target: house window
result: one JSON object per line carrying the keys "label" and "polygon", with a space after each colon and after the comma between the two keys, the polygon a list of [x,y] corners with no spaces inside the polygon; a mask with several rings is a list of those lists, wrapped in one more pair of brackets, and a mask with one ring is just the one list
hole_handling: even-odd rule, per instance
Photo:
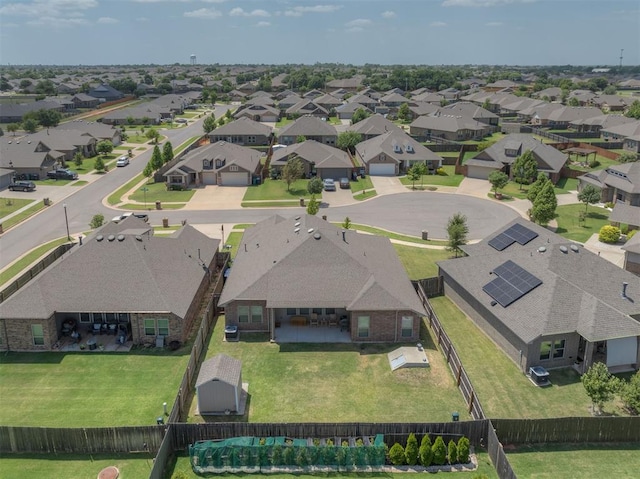
{"label": "house window", "polygon": [[157,319],[157,331],[158,335],[165,336],[169,336],[169,320],[165,318],[161,319]]}
{"label": "house window", "polygon": [[299,308],[299,310],[298,310],[300,315],[308,315],[309,313],[309,308]]}
{"label": "house window", "polygon": [[550,359],[551,355],[552,343],[549,341],[544,341],[541,343],[540,352],[540,360],[546,360]]}
{"label": "house window", "polygon": [[357,327],[357,334],[359,338],[365,338],[369,337],[370,333],[370,316],[358,316]]}
{"label": "house window", "polygon": [[312,312],[316,314],[321,315],[323,314],[323,309],[321,308],[313,308]]}
{"label": "house window", "polygon": [[232,165],[229,167],[229,171],[233,172],[237,172],[238,170],[238,166],[236,165]]}
{"label": "house window", "polygon": [[250,310],[249,306],[238,306],[238,321],[241,323],[247,323],[249,322],[249,318]]}
{"label": "house window", "polygon": [[91,317],[90,313],[80,313],[80,323],[90,323],[91,321]]}
{"label": "house window", "polygon": [[562,340],[558,340],[554,341],[553,348],[553,358],[555,359],[564,357],[565,344],[565,340],[563,338]]}
{"label": "house window", "polygon": [[247,142],[250,143],[256,143],[256,137],[254,136],[248,136],[247,138]]}
{"label": "house window", "polygon": [[40,324],[32,324],[31,327],[33,340],[33,344],[36,345],[44,345],[44,337],[43,326]]}
{"label": "house window", "polygon": [[156,332],[155,323],[155,319],[151,318],[145,318],[144,321],[144,334],[147,336],[155,336]]}
{"label": "house window", "polygon": [[325,310],[325,314],[329,315],[330,314],[336,314],[335,308],[326,308]]}
{"label": "house window", "polygon": [[251,322],[254,323],[262,323],[263,317],[263,310],[262,306],[251,306],[250,310],[251,314]]}
{"label": "house window", "polygon": [[412,337],[413,335],[413,317],[409,316],[403,316],[401,322],[401,337]]}
{"label": "house window", "polygon": [[109,323],[115,323],[116,321],[116,314],[114,313],[107,313],[105,314],[106,318],[106,322]]}
{"label": "house window", "polygon": [[123,323],[128,323],[129,321],[129,313],[118,313],[118,322]]}
{"label": "house window", "polygon": [[286,311],[287,316],[293,316],[297,314],[297,309],[295,308],[287,308]]}
{"label": "house window", "polygon": [[104,314],[102,313],[93,313],[93,322],[96,323],[100,323],[104,322]]}

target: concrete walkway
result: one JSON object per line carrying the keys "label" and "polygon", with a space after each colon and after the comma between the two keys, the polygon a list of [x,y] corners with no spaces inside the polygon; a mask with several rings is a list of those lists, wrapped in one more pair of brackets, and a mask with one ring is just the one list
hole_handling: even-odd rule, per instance
{"label": "concrete walkway", "polygon": [[598,238],[598,234],[593,234],[584,245],[584,248],[600,256],[621,268],[624,268],[624,252],[621,248],[624,244],[608,244],[600,242]]}

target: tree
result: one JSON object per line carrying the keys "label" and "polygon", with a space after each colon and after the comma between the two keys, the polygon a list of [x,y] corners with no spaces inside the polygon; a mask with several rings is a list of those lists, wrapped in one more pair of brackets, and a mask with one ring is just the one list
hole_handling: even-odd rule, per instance
{"label": "tree", "polygon": [[358,123],[358,122],[363,120],[370,116],[370,113],[368,112],[363,108],[358,108],[353,114],[351,119],[351,123],[352,125]]}
{"label": "tree", "polygon": [[428,434],[425,434],[422,439],[419,450],[419,454],[420,462],[424,467],[428,467],[431,465],[433,456],[432,451],[432,446],[430,438]]}
{"label": "tree", "polygon": [[91,221],[89,225],[92,229],[95,229],[101,227],[104,223],[104,216],[101,214],[97,214],[93,216]]}
{"label": "tree", "polygon": [[163,163],[167,163],[171,161],[174,157],[174,153],[173,151],[171,142],[168,141],[164,144],[162,154]]}
{"label": "tree", "polygon": [[415,164],[409,168],[406,175],[408,180],[412,182],[412,189],[415,189],[415,185],[416,181],[420,180],[422,176],[420,171],[419,168],[415,167],[419,164]]}
{"label": "tree", "polygon": [[296,138],[296,143],[302,143],[306,141],[306,137],[303,135],[298,135]]}
{"label": "tree", "polygon": [[493,188],[494,192],[494,196],[497,196],[498,190],[504,188],[508,183],[509,179],[507,174],[501,171],[497,170],[491,173],[488,177],[488,179]]}
{"label": "tree", "polygon": [[527,197],[532,204],[535,200],[535,199],[538,194],[546,184],[546,183],[550,181],[547,176],[543,173],[539,173],[537,178],[535,182],[531,185],[527,193]]}
{"label": "tree", "polygon": [[362,141],[362,136],[360,133],[353,131],[344,131],[338,135],[336,145],[341,149],[347,151],[347,150],[352,154],[354,154],[356,145]]}
{"label": "tree", "polygon": [[443,438],[440,436],[438,436],[435,441],[432,447],[432,451],[433,455],[432,459],[432,463],[436,465],[442,465],[446,463],[447,450]]}
{"label": "tree", "polygon": [[620,154],[617,159],[620,163],[625,163],[638,161],[638,154],[630,152],[625,152],[621,154]]}
{"label": "tree", "polygon": [[478,153],[488,148],[497,142],[497,140],[491,139],[487,139],[478,143],[476,151]]}
{"label": "tree", "polygon": [[318,177],[314,177],[308,182],[307,187],[308,192],[312,195],[317,195],[322,193],[323,189],[323,181],[322,179]]}
{"label": "tree", "polygon": [[96,151],[103,156],[107,156],[108,155],[113,151],[114,147],[113,143],[109,140],[103,140],[99,142],[98,142],[96,146]]}
{"label": "tree", "polygon": [[28,118],[22,122],[22,127],[26,132],[31,133],[35,133],[37,130],[38,124],[36,120],[32,118]]}
{"label": "tree", "polygon": [[389,458],[393,465],[399,466],[405,464],[405,458],[404,449],[399,443],[395,443],[389,451]]}
{"label": "tree", "polygon": [[82,166],[84,157],[83,156],[81,152],[76,152],[74,155],[73,159],[74,163],[78,168]]}
{"label": "tree", "polygon": [[153,150],[152,155],[150,162],[153,169],[155,171],[159,170],[162,167],[163,163],[162,155],[159,147],[156,143]]}
{"label": "tree", "polygon": [[341,225],[342,228],[346,230],[350,229],[352,223],[351,222],[350,218],[347,216]]}
{"label": "tree", "polygon": [[317,214],[319,210],[320,206],[320,204],[316,199],[315,195],[312,195],[312,196],[307,206],[307,214],[312,215],[312,216]]}
{"label": "tree", "polygon": [[467,464],[469,461],[470,447],[470,443],[469,439],[463,436],[459,440],[457,445],[458,461],[463,464]]}
{"label": "tree", "polygon": [[447,453],[449,463],[454,464],[458,462],[458,457],[457,446],[455,442],[451,439],[448,444],[448,455]]}
{"label": "tree", "polygon": [[103,158],[100,156],[98,156],[95,161],[94,166],[95,170],[99,172],[103,172],[104,171],[106,167]]}
{"label": "tree", "polygon": [[148,179],[153,175],[154,171],[151,161],[151,159],[146,165],[142,172],[144,176]]}
{"label": "tree", "polygon": [[627,117],[631,118],[640,119],[640,100],[634,100],[627,110],[624,114]]}
{"label": "tree", "polygon": [[458,212],[449,218],[447,228],[448,235],[449,237],[447,249],[455,253],[456,258],[461,251],[460,246],[461,246],[467,243],[468,228],[466,216]]}
{"label": "tree", "polygon": [[615,95],[617,91],[615,86],[614,85],[610,85],[603,89],[603,94],[608,95]]}
{"label": "tree", "polygon": [[555,211],[557,207],[557,200],[553,185],[549,180],[537,195],[532,207],[531,211],[534,221],[541,225],[547,225],[555,216]]}
{"label": "tree", "polygon": [[586,393],[592,401],[593,411],[596,415],[601,412],[605,402],[612,400],[616,391],[618,390],[618,381],[609,371],[606,365],[601,362],[595,362],[581,378],[582,383],[585,389]]}
{"label": "tree", "polygon": [[404,103],[399,107],[398,111],[397,116],[398,119],[404,122],[408,122],[411,118],[411,111],[410,111],[408,103]]}
{"label": "tree", "polygon": [[20,124],[18,123],[11,123],[7,125],[7,131],[13,133],[13,136],[15,136],[15,132],[20,129]]}
{"label": "tree", "polygon": [[61,114],[57,111],[53,110],[46,110],[42,109],[37,112],[38,117],[38,121],[40,125],[46,128],[53,127],[57,126],[62,118]]}
{"label": "tree", "polygon": [[568,101],[568,106],[575,107],[579,107],[580,105],[580,104],[579,100],[575,97],[571,97]]}
{"label": "tree", "polygon": [[601,197],[601,193],[600,189],[590,184],[588,184],[578,193],[577,198],[585,204],[585,216],[587,212],[589,204],[594,204],[599,202]]}
{"label": "tree", "polygon": [[637,371],[630,379],[621,386],[620,395],[622,401],[626,409],[631,413],[636,415],[640,414],[640,371]]}
{"label": "tree", "polygon": [[416,465],[418,462],[418,443],[414,433],[410,433],[408,437],[406,446],[404,451],[405,455],[406,464],[411,465]]}
{"label": "tree", "polygon": [[301,177],[303,173],[303,164],[301,159],[295,156],[288,160],[284,166],[281,171],[281,175],[282,179],[286,182],[287,186],[287,191],[290,191],[290,186],[293,182]]}
{"label": "tree", "polygon": [[211,115],[206,118],[203,122],[203,129],[206,135],[212,131],[216,128],[216,119],[214,114],[212,113]]}
{"label": "tree", "polygon": [[533,154],[530,150],[526,150],[523,154],[517,157],[512,167],[512,171],[516,182],[520,183],[520,189],[522,189],[522,184],[529,184],[536,174],[537,170],[537,163]]}
{"label": "tree", "polygon": [[145,137],[154,143],[157,144],[160,136],[160,134],[158,130],[154,128],[150,128],[146,133]]}
{"label": "tree", "polygon": [[230,120],[232,119],[232,115],[231,110],[227,110],[225,113],[225,119],[226,117],[229,121]]}

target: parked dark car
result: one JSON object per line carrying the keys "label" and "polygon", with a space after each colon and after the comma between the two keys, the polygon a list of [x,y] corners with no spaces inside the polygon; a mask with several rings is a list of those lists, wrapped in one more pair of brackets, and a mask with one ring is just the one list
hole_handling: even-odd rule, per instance
{"label": "parked dark car", "polygon": [[31,181],[13,181],[7,188],[11,191],[34,191],[36,188],[36,184]]}
{"label": "parked dark car", "polygon": [[342,178],[340,178],[339,183],[340,188],[343,189],[349,189],[350,187],[350,183],[348,178],[344,177]]}
{"label": "parked dark car", "polygon": [[47,178],[53,179],[74,180],[78,178],[78,174],[68,169],[58,169],[52,170],[47,172]]}

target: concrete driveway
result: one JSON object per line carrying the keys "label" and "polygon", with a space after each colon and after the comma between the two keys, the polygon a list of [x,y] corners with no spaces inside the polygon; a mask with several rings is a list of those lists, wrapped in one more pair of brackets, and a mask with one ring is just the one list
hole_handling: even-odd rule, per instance
{"label": "concrete driveway", "polygon": [[192,198],[183,210],[206,210],[215,209],[220,210],[241,209],[241,203],[246,191],[247,187],[239,186],[226,186],[209,185],[198,188]]}
{"label": "concrete driveway", "polygon": [[406,187],[401,183],[399,177],[395,176],[369,176],[372,182],[375,190],[378,196],[392,194],[400,193],[404,193],[408,191]]}
{"label": "concrete driveway", "polygon": [[356,202],[353,198],[353,192],[349,189],[341,189],[338,184],[336,181],[336,191],[322,191],[322,208],[329,207],[343,206],[355,203]]}

